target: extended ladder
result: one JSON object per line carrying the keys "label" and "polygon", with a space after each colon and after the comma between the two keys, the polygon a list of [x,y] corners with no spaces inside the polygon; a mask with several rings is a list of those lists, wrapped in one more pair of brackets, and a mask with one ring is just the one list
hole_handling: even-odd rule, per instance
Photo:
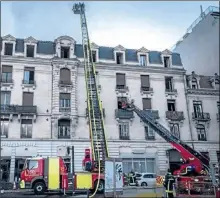
{"label": "extended ladder", "polygon": [[210,172],[209,159],[208,159],[203,155],[199,152],[195,150],[186,144],[185,143],[175,136],[167,129],[157,122],[150,114],[145,111],[141,110],[134,105],[133,102],[129,104],[128,103],[125,109],[134,111],[141,119],[144,123],[150,126],[154,131],[168,142],[172,144],[173,145],[175,144],[176,149],[180,152],[184,152],[184,155],[188,158],[197,158],[202,164],[207,171]]}
{"label": "extended ladder", "polygon": [[101,171],[104,171],[104,162],[106,157],[108,157],[108,150],[105,135],[102,107],[99,97],[96,80],[95,69],[92,58],[92,50],[91,50],[89,37],[86,19],[85,12],[85,7],[84,3],[78,3],[73,6],[73,10],[74,14],[80,14],[81,22],[82,37],[82,41],[84,56],[84,68],[86,84],[87,94],[87,104],[89,120],[90,135],[93,157],[95,168],[99,169],[98,168],[98,161],[100,160],[101,167]]}

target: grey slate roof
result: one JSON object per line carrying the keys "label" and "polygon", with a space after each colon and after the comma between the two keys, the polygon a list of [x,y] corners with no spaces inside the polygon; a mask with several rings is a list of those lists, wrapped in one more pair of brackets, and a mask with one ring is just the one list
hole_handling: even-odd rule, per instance
{"label": "grey slate roof", "polygon": [[[37,53],[42,54],[52,55],[55,54],[55,43],[51,41],[38,41],[37,46]],[[112,47],[99,46],[99,59],[114,60],[114,48]],[[162,52],[156,51],[149,51],[149,62],[152,64],[162,64],[161,53]],[[126,63],[127,62],[138,62],[137,55],[137,50],[135,49],[126,49],[125,54]],[[180,54],[176,53],[172,53],[172,61],[173,65],[178,66],[182,66],[182,62],[180,56]],[[16,44],[15,51],[18,52],[24,52],[24,39],[16,39]],[[83,49],[81,44],[75,44],[75,55],[80,58],[83,57]]]}

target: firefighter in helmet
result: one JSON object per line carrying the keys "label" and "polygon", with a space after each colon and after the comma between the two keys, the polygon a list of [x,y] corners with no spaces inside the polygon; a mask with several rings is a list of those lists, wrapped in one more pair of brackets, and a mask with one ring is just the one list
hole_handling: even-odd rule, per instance
{"label": "firefighter in helmet", "polygon": [[175,183],[175,179],[170,170],[169,168],[167,171],[167,174],[165,175],[165,179],[163,184],[166,190],[165,189],[166,195],[167,198],[172,198],[174,197],[174,193],[173,184]]}

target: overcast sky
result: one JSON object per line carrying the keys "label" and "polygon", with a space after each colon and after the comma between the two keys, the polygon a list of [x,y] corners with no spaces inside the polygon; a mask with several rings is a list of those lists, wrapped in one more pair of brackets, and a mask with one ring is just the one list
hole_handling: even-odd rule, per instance
{"label": "overcast sky", "polygon": [[[134,1],[126,1],[122,2],[118,1],[100,2],[86,2],[86,9],[87,21],[90,35],[90,39],[98,45],[114,47],[120,44],[127,48],[131,48],[138,49],[143,46],[150,50],[163,50],[172,47],[180,37],[182,37],[186,30],[200,14],[200,5],[202,5],[204,10],[210,5],[219,6],[219,1],[194,1],[189,2],[179,1],[174,2],[144,1],[140,2]],[[25,38],[31,35],[38,40],[47,40],[52,41],[62,35],[68,35],[72,37],[79,43],[81,43],[81,39],[80,20],[79,16],[73,14],[72,9],[73,2],[55,1],[29,1],[25,2],[2,2],[1,11],[1,32],[2,36],[9,34],[18,38]]]}

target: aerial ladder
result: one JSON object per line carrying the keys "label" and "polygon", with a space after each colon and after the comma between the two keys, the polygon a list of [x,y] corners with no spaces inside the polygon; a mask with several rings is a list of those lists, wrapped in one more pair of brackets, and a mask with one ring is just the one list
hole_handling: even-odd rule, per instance
{"label": "aerial ladder", "polygon": [[[104,173],[105,169],[105,159],[109,157],[109,154],[105,134],[102,105],[100,99],[97,86],[95,67],[92,56],[92,52],[90,43],[88,30],[85,12],[85,7],[84,3],[76,3],[73,7],[73,12],[80,15],[81,28],[82,36],[82,41],[84,57],[84,70],[86,86],[87,98],[87,105],[88,113],[89,127],[91,143],[92,152],[92,156],[90,159],[90,153],[89,149],[85,149],[85,158],[83,162],[85,166],[85,170],[92,172],[97,172],[99,176]],[[91,167],[86,167],[86,162],[91,162]],[[99,184],[96,185],[99,186]]]}

